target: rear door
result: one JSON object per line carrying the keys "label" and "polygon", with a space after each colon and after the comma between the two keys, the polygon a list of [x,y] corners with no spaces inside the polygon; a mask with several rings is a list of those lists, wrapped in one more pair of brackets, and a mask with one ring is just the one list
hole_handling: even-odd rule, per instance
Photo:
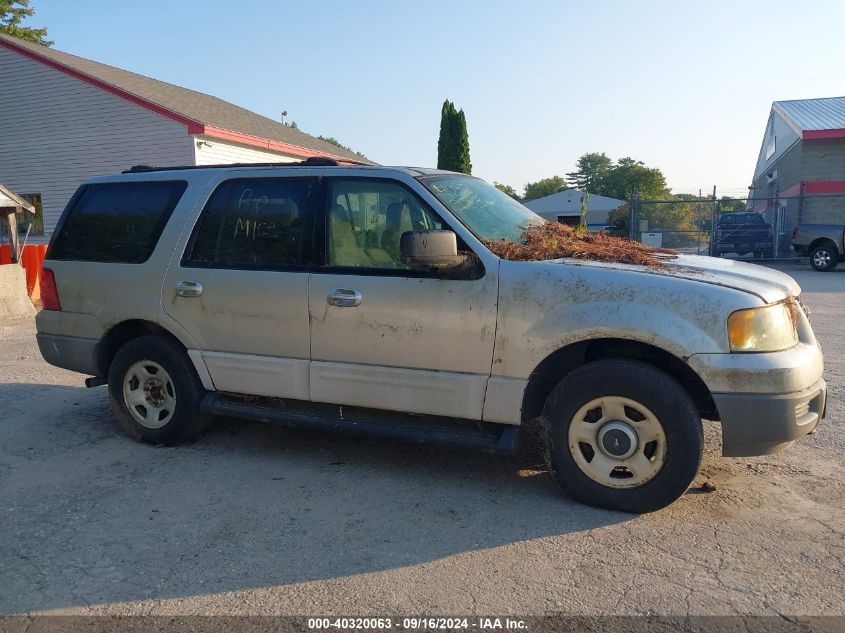
{"label": "rear door", "polygon": [[216,187],[184,243],[184,249],[174,257],[163,287],[162,300],[164,310],[187,330],[196,341],[198,349],[190,351],[196,365],[200,355],[216,390],[308,400],[310,340],[308,317],[308,268],[310,256],[312,207],[319,180],[311,176],[291,177],[244,177],[225,180]]}
{"label": "rear door", "polygon": [[325,218],[316,231],[315,242],[323,250],[324,266],[312,268],[309,293],[312,353],[311,374],[311,400],[419,413],[480,419],[491,366],[496,325],[497,271],[478,268],[470,274],[453,278],[411,270],[398,257],[402,232],[419,229],[448,229],[446,222],[405,183],[391,179],[326,177]]}

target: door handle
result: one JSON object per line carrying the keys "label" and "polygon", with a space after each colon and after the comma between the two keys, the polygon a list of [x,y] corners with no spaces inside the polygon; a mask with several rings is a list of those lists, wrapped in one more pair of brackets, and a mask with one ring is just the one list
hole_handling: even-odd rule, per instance
{"label": "door handle", "polygon": [[327,296],[327,304],[342,307],[355,307],[361,304],[362,300],[362,296],[360,292],[356,290],[339,288],[330,290]]}
{"label": "door handle", "polygon": [[201,283],[197,281],[183,280],[176,283],[176,292],[177,296],[188,298],[199,297],[203,291],[203,287]]}

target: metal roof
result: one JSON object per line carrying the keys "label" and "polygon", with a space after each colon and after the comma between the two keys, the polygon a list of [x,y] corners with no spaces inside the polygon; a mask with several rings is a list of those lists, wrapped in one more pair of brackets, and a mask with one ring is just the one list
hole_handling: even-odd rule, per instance
{"label": "metal roof", "polygon": [[[582,191],[575,189],[568,189],[541,198],[523,202],[524,205],[536,213],[565,213],[580,212]],[[590,193],[587,205],[590,211],[611,211],[624,204],[626,200],[621,200]]]}
{"label": "metal roof", "polygon": [[[73,55],[6,35],[0,33],[0,45],[99,86],[120,96],[129,95],[154,106],[162,115],[175,114],[182,118],[186,124],[194,123],[234,133],[285,144],[295,148],[301,148],[325,155],[361,162],[373,162],[358,155],[298,130],[213,96]],[[236,136],[230,140],[239,141]]]}
{"label": "metal roof", "polygon": [[793,123],[801,132],[806,131],[833,130],[845,129],[845,97],[806,99],[774,102],[773,109]]}

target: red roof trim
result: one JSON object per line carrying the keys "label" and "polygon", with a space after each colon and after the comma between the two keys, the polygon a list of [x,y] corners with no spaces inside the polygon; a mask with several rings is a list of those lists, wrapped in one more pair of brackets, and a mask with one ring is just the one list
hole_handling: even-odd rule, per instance
{"label": "red roof trim", "polygon": [[845,181],[805,181],[805,194],[836,194],[845,193]]}
{"label": "red roof trim", "polygon": [[811,140],[816,139],[832,139],[845,138],[845,128],[841,128],[839,129],[817,130],[804,130],[802,133],[802,139],[807,139]]}
{"label": "red roof trim", "polygon": [[5,39],[0,39],[0,45],[24,56],[103,90],[141,107],[156,113],[186,126],[188,135],[207,135],[212,137],[270,150],[282,152],[305,158],[322,156],[353,164],[350,160],[339,156],[302,147],[209,126],[122,89],[102,81],[82,72],[50,59]]}
{"label": "red roof trim", "polygon": [[328,157],[351,164],[355,163],[349,159],[328,153],[254,136],[231,131],[211,126],[203,126],[202,131],[196,133],[223,140],[231,141],[264,149],[286,153],[299,157]]}

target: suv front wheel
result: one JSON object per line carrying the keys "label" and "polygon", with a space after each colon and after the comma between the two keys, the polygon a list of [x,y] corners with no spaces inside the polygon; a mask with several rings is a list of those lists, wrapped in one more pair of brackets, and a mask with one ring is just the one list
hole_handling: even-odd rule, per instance
{"label": "suv front wheel", "polygon": [[211,417],[199,412],[199,403],[206,393],[187,354],[177,343],[161,336],[144,336],[131,340],[118,350],[109,370],[108,385],[111,404],[119,423],[130,436],[138,440],[154,444],[174,445],[196,437],[207,427]]}
{"label": "suv front wheel", "polygon": [[703,436],[701,419],[691,399],[681,386],[667,374],[645,363],[622,359],[596,361],[574,370],[561,380],[547,399],[544,410],[548,467],[566,493],[589,505],[634,513],[650,512],[667,506],[683,494],[697,475],[703,451]]}

